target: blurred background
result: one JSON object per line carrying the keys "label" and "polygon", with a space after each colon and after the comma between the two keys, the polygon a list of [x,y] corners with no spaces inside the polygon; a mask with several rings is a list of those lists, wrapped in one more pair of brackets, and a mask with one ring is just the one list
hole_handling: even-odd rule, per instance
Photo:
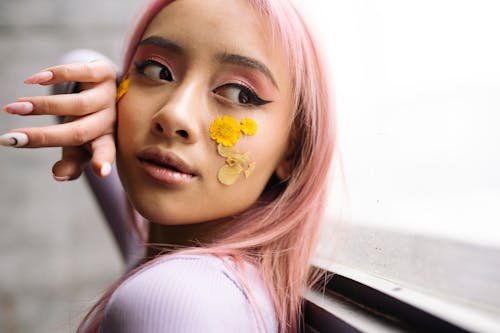
{"label": "blurred background", "polygon": [[[60,149],[26,150],[9,149],[1,147],[0,152],[0,332],[72,332],[90,306],[122,271],[121,259],[84,180],[61,184],[52,180],[51,166],[59,159]],[[140,0],[101,1],[93,0],[55,0],[47,1],[25,0],[0,0],[0,72],[3,79],[0,85],[0,106],[12,102],[18,97],[43,94],[48,92],[47,88],[23,85],[24,78],[44,68],[55,64],[64,53],[75,48],[89,48],[100,51],[119,63],[124,38],[128,32],[127,28],[144,1]],[[54,123],[51,117],[39,117],[33,118],[12,116],[0,112],[0,132],[4,133],[13,128]]]}

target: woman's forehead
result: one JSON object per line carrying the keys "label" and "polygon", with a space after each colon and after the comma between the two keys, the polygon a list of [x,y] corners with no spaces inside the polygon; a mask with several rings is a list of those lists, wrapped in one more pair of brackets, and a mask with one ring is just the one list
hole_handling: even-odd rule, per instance
{"label": "woman's forehead", "polygon": [[224,59],[235,60],[250,59],[247,63],[262,71],[272,81],[275,86],[287,86],[291,84],[285,57],[283,50],[272,39],[272,29],[268,21],[245,0],[213,0],[209,1],[189,0],[176,0],[164,8],[156,15],[147,28],[141,40],[142,41],[154,38],[168,40],[172,47],[191,56],[202,57],[211,57],[214,61]]}
{"label": "woman's forehead", "polygon": [[162,9],[151,22],[143,35],[143,39],[154,35],[165,37],[176,42],[186,49],[192,49],[197,52],[207,52],[213,49],[223,49],[229,53],[244,53],[255,58],[271,58],[271,38],[270,27],[261,15],[253,9],[246,0],[215,0],[211,1],[183,0],[177,0]]}

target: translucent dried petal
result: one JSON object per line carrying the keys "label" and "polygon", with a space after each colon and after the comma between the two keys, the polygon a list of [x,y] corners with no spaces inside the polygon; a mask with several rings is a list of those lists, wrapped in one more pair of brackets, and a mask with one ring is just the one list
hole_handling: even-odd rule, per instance
{"label": "translucent dried petal", "polygon": [[249,165],[248,169],[244,171],[245,177],[246,178],[248,178],[255,169],[256,165],[256,162],[251,162]]}
{"label": "translucent dried petal", "polygon": [[230,157],[235,155],[233,154],[238,154],[238,151],[233,147],[228,147],[224,146],[221,144],[220,144],[217,146],[218,152],[222,157]]}
{"label": "translucent dried petal", "polygon": [[227,185],[231,185],[235,183],[239,176],[242,170],[243,170],[242,167],[237,164],[233,166],[225,165],[220,168],[218,174],[218,179],[222,184]]}
{"label": "translucent dried petal", "polygon": [[226,160],[226,164],[230,166],[233,166],[240,163],[237,162],[239,161],[234,158],[230,156]]}

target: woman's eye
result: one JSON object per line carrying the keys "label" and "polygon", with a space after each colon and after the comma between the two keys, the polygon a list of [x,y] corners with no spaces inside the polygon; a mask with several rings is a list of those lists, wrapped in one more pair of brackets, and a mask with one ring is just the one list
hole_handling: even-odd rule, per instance
{"label": "woman's eye", "polygon": [[142,75],[146,76],[148,78],[155,80],[173,81],[173,76],[169,69],[164,65],[156,61],[147,59],[139,63],[135,63],[136,68],[138,72]]}
{"label": "woman's eye", "polygon": [[229,83],[215,89],[213,92],[229,100],[234,103],[244,105],[249,105],[258,106],[266,104],[272,102],[262,99],[258,96],[250,89],[244,85],[238,84]]}

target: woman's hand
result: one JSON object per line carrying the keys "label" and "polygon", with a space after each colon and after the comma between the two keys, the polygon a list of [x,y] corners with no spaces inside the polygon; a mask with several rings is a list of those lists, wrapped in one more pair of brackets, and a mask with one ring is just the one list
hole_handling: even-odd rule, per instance
{"label": "woman's hand", "polygon": [[114,130],[116,119],[115,97],[116,93],[116,72],[112,64],[103,60],[91,62],[63,65],[48,68],[26,79],[25,84],[33,84],[50,85],[65,82],[79,82],[81,92],[69,94],[17,98],[16,102],[4,106],[4,111],[15,115],[52,115],[65,117],[64,123],[50,126],[14,129],[10,133],[0,136],[0,143],[4,145],[29,148],[50,147],[63,147],[61,160],[54,164],[52,170],[55,179],[59,181],[71,180],[79,177],[86,163],[90,160],[92,168],[97,175],[103,177],[109,174],[115,158]]}

